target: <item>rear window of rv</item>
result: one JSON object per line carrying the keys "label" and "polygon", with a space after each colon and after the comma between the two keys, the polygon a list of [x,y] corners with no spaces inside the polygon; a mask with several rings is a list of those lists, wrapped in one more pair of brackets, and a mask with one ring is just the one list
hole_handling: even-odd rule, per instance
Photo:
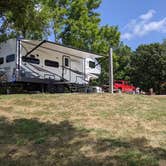
{"label": "rear window of rv", "polygon": [[10,54],[12,55],[8,55],[6,58],[6,63],[12,62],[15,61],[15,54]]}
{"label": "rear window of rv", "polygon": [[95,68],[95,62],[91,61],[89,61],[89,67],[91,68]]}
{"label": "rear window of rv", "polygon": [[58,68],[59,67],[59,63],[57,61],[45,60],[45,66],[55,67]]}
{"label": "rear window of rv", "polygon": [[0,58],[0,65],[4,63],[4,58],[2,58],[4,57]]}
{"label": "rear window of rv", "polygon": [[22,59],[23,62],[31,63],[36,64],[40,64],[40,60],[33,57],[27,57],[23,56]]}

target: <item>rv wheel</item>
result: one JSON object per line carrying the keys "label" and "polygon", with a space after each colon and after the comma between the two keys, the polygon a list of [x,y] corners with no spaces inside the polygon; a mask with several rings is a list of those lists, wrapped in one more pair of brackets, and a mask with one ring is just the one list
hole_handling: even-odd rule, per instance
{"label": "rv wheel", "polygon": [[45,90],[49,93],[55,93],[56,91],[56,89],[54,85],[50,84],[46,87],[48,88]]}
{"label": "rv wheel", "polygon": [[64,93],[65,88],[64,85],[57,85],[56,90],[57,93]]}

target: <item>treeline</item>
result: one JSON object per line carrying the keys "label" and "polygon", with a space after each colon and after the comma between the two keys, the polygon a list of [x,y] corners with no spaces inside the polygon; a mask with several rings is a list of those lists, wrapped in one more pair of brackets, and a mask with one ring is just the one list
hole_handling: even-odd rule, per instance
{"label": "treeline", "polygon": [[130,81],[134,85],[139,87],[145,91],[149,91],[149,88],[153,88],[155,92],[160,93],[166,91],[166,42],[139,46],[136,51],[132,51],[129,47],[120,42],[120,33],[117,26],[108,26],[110,25],[100,26],[101,19],[99,14],[96,9],[100,6],[102,0],[13,0],[0,0],[0,42],[4,41],[10,38],[21,37],[28,39],[36,39],[40,40],[47,39],[51,34],[56,42],[93,52],[104,56],[99,61],[102,66],[102,73],[99,79],[93,82],[93,84],[102,85],[108,83],[108,56],[110,47],[117,48],[114,52],[114,78],[118,80],[122,79]]}

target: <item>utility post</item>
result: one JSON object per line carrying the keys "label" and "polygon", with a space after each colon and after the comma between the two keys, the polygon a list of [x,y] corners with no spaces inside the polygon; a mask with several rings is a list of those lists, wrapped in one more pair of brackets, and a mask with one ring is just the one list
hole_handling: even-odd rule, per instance
{"label": "utility post", "polygon": [[112,95],[113,93],[113,50],[114,49],[110,48],[109,61],[109,91]]}

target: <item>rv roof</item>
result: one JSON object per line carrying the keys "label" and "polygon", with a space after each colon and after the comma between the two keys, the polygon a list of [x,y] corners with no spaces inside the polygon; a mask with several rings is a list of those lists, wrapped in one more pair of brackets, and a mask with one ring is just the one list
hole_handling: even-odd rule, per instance
{"label": "rv roof", "polygon": [[[99,55],[84,51],[80,50],[70,47],[65,46],[60,44],[49,41],[43,41],[43,42],[35,40],[21,40],[28,50],[29,51],[37,49],[43,49],[47,50],[47,49],[52,51],[59,52],[66,54],[75,56],[83,58],[100,58],[101,56]],[[39,47],[35,47],[37,46],[39,45]],[[42,43],[41,45],[39,44]]]}

